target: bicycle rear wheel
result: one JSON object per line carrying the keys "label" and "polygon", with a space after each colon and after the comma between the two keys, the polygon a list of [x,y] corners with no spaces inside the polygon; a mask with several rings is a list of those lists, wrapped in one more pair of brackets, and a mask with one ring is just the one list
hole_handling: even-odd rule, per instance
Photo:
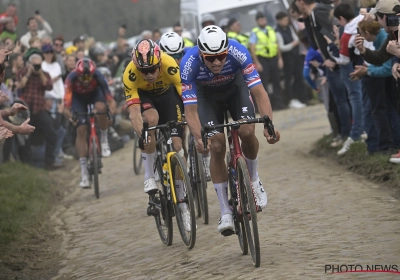
{"label": "bicycle rear wheel", "polygon": [[94,192],[97,199],[99,199],[99,180],[98,176],[99,172],[99,161],[100,157],[99,157],[97,144],[95,138],[92,138],[92,162],[91,166],[92,164],[94,187]]}
{"label": "bicycle rear wheel", "polygon": [[162,164],[163,166],[163,159],[161,155],[158,155],[155,160],[154,167],[154,172],[156,175],[157,180],[156,180],[159,190],[152,198],[152,202],[155,204],[153,210],[157,211],[154,215],[157,228],[160,238],[164,245],[169,246],[172,244],[173,236],[172,213],[173,211],[171,206],[171,202],[168,200],[166,188],[162,183],[163,177]]}
{"label": "bicycle rear wheel", "polygon": [[203,224],[208,224],[209,220],[208,206],[207,193],[207,182],[205,176],[205,172],[202,157],[195,149],[194,151],[195,165],[196,175],[196,186],[198,198],[198,202],[200,206],[201,211],[201,215],[203,219]]}
{"label": "bicycle rear wheel", "polygon": [[260,264],[260,249],[258,229],[257,220],[257,215],[253,191],[246,163],[243,157],[239,157],[237,161],[237,170],[238,181],[240,193],[240,199],[243,219],[246,231],[247,239],[251,254],[254,266],[259,268]]}
{"label": "bicycle rear wheel", "polygon": [[141,150],[139,146],[139,137],[135,134],[133,141],[134,140],[133,161],[133,165],[135,174],[137,175],[141,173],[142,165],[142,157]]}
{"label": "bicycle rear wheel", "polygon": [[233,216],[235,228],[235,233],[237,234],[240,247],[243,255],[248,255],[248,245],[245,227],[242,215],[238,212],[238,200],[239,200],[236,187],[236,178],[233,177],[230,165],[230,155],[227,151],[226,159],[228,174],[228,178],[230,198],[229,203],[232,207],[233,211]]}
{"label": "bicycle rear wheel", "polygon": [[[178,228],[184,243],[188,249],[192,249],[194,247],[196,238],[196,230],[195,211],[195,207],[193,199],[193,193],[191,185],[189,176],[186,169],[186,165],[183,160],[179,155],[175,153],[171,157],[170,161],[172,173],[171,178],[174,183],[175,191],[177,198],[177,204],[174,205],[176,220],[177,220]],[[178,197],[176,185],[177,181],[181,181],[180,187],[184,189],[180,190],[184,193],[183,197]]]}

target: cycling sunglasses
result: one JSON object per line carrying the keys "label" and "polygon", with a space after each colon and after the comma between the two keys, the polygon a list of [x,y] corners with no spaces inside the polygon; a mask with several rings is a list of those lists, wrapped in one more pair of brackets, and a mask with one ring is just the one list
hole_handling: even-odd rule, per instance
{"label": "cycling sunglasses", "polygon": [[92,80],[93,77],[90,75],[82,75],[81,77],[80,75],[80,80],[84,82],[88,82]]}
{"label": "cycling sunglasses", "polygon": [[175,59],[181,59],[183,56],[183,52],[176,54],[171,54],[170,56],[174,58]]}
{"label": "cycling sunglasses", "polygon": [[138,70],[143,74],[146,75],[150,73],[150,74],[154,74],[157,70],[158,68],[159,70],[159,66],[157,66],[153,68],[144,69],[146,68]]}
{"label": "cycling sunglasses", "polygon": [[217,60],[222,61],[225,59],[228,54],[228,50],[227,50],[223,52],[218,54],[208,54],[202,53],[203,58],[209,62],[212,63],[217,59]]}

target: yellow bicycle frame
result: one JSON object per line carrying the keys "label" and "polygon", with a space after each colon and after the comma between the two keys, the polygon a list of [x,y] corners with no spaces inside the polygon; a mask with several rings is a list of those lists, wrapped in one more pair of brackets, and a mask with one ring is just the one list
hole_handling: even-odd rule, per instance
{"label": "yellow bicycle frame", "polygon": [[177,152],[169,152],[166,157],[167,159],[167,163],[168,171],[170,175],[170,183],[171,193],[174,204],[177,204],[177,201],[175,191],[174,182],[173,182],[171,174],[172,174],[171,163],[171,157]]}

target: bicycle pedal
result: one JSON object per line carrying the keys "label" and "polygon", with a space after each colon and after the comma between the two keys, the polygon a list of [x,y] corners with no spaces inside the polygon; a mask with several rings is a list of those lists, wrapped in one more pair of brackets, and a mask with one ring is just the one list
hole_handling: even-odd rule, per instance
{"label": "bicycle pedal", "polygon": [[224,237],[230,236],[236,233],[234,232],[236,231],[229,229],[226,230],[221,232],[221,235],[226,236]]}
{"label": "bicycle pedal", "polygon": [[147,214],[148,216],[152,216],[156,217],[159,213],[160,212],[156,209],[150,206],[147,208]]}

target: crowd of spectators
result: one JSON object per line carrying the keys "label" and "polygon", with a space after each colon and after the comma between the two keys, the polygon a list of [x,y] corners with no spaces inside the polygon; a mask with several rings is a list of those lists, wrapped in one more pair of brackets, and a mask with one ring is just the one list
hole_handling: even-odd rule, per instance
{"label": "crowd of spectators", "polygon": [[129,128],[130,124],[125,121],[124,109],[123,87],[113,86],[113,78],[121,65],[129,60],[131,50],[125,37],[126,26],[121,26],[117,35],[117,43],[114,49],[108,49],[91,37],[81,35],[72,39],[72,45],[65,47],[65,38],[59,34],[54,34],[51,26],[38,11],[26,20],[26,30],[16,30],[18,20],[16,3],[9,3],[6,12],[0,15],[0,69],[1,73],[0,116],[0,164],[12,160],[19,160],[35,166],[51,170],[64,166],[63,160],[76,157],[75,146],[75,131],[70,122],[64,116],[64,82],[69,73],[75,69],[76,62],[83,57],[89,57],[95,62],[97,67],[106,78],[119,106],[113,127],[109,131],[110,145],[113,150],[120,148],[132,136]]}
{"label": "crowd of spectators", "polygon": [[[301,109],[317,100],[324,103],[331,129],[330,145],[334,148],[339,148],[338,155],[344,155],[353,143],[365,139],[368,155],[383,154],[390,156],[390,162],[400,163],[400,153],[396,153],[400,147],[400,116],[399,95],[396,83],[399,75],[392,67],[391,57],[400,56],[396,42],[388,42],[397,27],[386,26],[386,17],[400,12],[400,6],[394,6],[387,0],[379,0],[382,6],[376,6],[375,0],[360,0],[362,10],[354,9],[354,5],[328,0],[295,0],[287,11],[280,11],[275,15],[276,25],[270,26],[264,14],[257,12],[252,33],[241,34],[240,20],[226,17],[217,23],[213,15],[207,14],[202,17],[202,27],[211,24],[220,25],[230,38],[238,41],[246,46],[252,55],[255,67],[259,72],[264,85],[270,95],[271,103],[274,110],[290,108]],[[64,82],[69,73],[74,70],[77,60],[86,57],[91,58],[108,81],[118,107],[113,128],[109,133],[122,141],[117,132],[122,135],[131,133],[130,122],[125,122],[123,88],[114,77],[120,74],[130,60],[131,47],[126,38],[126,25],[121,25],[117,32],[115,48],[107,48],[92,37],[81,35],[73,38],[71,46],[66,47],[63,35],[54,34],[50,24],[37,11],[26,22],[26,30],[15,30],[18,23],[17,6],[11,3],[0,17],[0,68],[1,74],[0,121],[0,163],[9,161],[11,157],[41,167],[52,169],[63,166],[63,160],[74,156],[74,130],[63,115]],[[141,36],[158,42],[162,34],[159,29],[142,31]],[[178,22],[173,27],[173,31],[181,35],[183,30]],[[187,47],[195,45],[189,38],[183,38]],[[370,16],[376,12],[377,18]]]}

